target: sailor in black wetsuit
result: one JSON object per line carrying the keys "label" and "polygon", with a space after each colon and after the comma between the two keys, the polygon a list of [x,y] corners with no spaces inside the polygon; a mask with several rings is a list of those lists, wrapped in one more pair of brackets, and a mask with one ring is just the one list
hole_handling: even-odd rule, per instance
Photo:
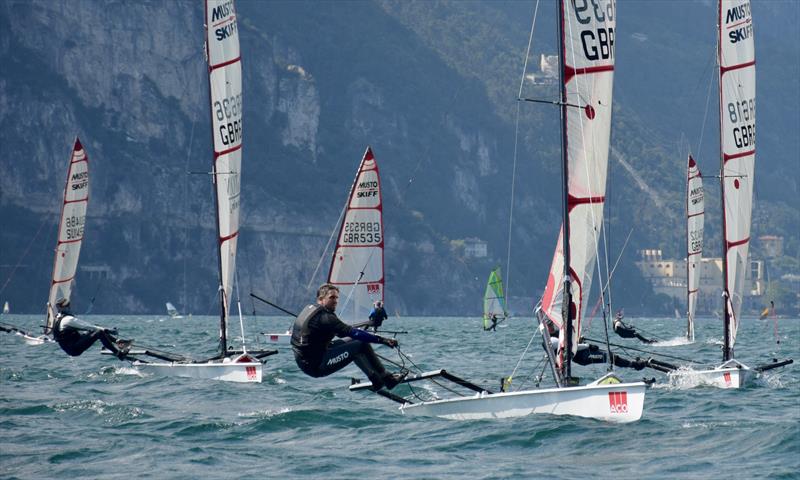
{"label": "sailor in black wetsuit", "polygon": [[68,301],[61,300],[57,303],[58,313],[53,326],[52,333],[55,340],[66,353],[71,356],[79,356],[93,345],[99,339],[104,347],[109,350],[116,356],[121,359],[125,357],[130,347],[130,341],[116,339],[113,335],[117,332],[84,322],[76,318],[71,314]]}
{"label": "sailor in black wetsuit", "polygon": [[385,388],[392,389],[403,379],[404,375],[388,373],[375,353],[369,343],[383,344],[395,349],[399,343],[394,339],[381,337],[353,327],[341,321],[335,314],[339,296],[338,288],[330,284],[322,284],[317,293],[317,304],[305,307],[298,316],[293,327],[291,341],[297,365],[306,374],[313,377],[324,377],[339,370],[353,362],[366,374],[372,384],[372,390],[376,391]]}
{"label": "sailor in black wetsuit", "polygon": [[645,343],[655,343],[655,340],[649,339],[639,334],[634,327],[629,326],[622,322],[624,315],[621,309],[616,315],[613,324],[613,331],[623,338],[636,338]]}

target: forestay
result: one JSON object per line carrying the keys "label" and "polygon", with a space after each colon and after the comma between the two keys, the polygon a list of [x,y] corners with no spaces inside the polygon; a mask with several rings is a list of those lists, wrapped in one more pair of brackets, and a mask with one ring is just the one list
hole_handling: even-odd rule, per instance
{"label": "forestay", "polygon": [[240,51],[236,13],[232,0],[206,0],[206,44],[208,64],[214,157],[212,178],[214,182],[217,213],[222,313],[222,343],[226,342],[226,325],[233,289],[235,275],[237,243],[239,230],[242,131],[243,127],[242,82]]}
{"label": "forestay", "polygon": [[487,283],[483,301],[484,323],[484,329],[490,328],[491,324],[490,320],[492,314],[499,320],[507,317],[506,306],[506,301],[502,279],[500,273],[500,268],[498,267],[491,272]]}
{"label": "forestay", "polygon": [[701,173],[694,159],[689,154],[687,170],[687,300],[687,336],[688,340],[694,340],[694,320],[698,297],[701,272],[701,265],[703,245],[704,221],[704,193]]}
{"label": "forestay", "polygon": [[62,299],[70,301],[73,280],[76,273],[82,241],[84,236],[84,229],[89,196],[89,179],[88,158],[80,141],[76,138],[69,163],[63,198],[51,284],[48,300],[47,322],[45,333],[49,333],[53,327],[56,313],[54,309],[57,302]]}
{"label": "forestay", "polygon": [[351,322],[366,321],[373,303],[384,298],[384,238],[381,185],[378,166],[371,149],[368,147],[361,162],[349,195],[345,214],[341,223],[337,243],[329,271],[328,282],[338,286],[341,292],[340,315],[343,320]]}
{"label": "forestay", "polygon": [[726,338],[725,359],[732,358],[745,287],[748,259],[754,178],[755,142],[755,71],[754,36],[750,0],[719,0],[719,60],[721,159],[721,177],[723,208],[723,248],[724,294],[728,296],[729,302],[725,302]]}
{"label": "forestay", "polygon": [[[590,289],[599,235],[603,220],[612,107],[615,15],[614,2],[591,2],[580,0],[562,2],[563,47],[562,96],[566,105],[562,106],[563,140],[565,150],[567,235],[570,280],[574,311],[572,330],[572,352],[576,349]],[[564,352],[565,342],[562,314],[564,277],[563,224],[542,301],[543,312],[560,328],[560,352]],[[561,354],[559,364],[564,360]]]}

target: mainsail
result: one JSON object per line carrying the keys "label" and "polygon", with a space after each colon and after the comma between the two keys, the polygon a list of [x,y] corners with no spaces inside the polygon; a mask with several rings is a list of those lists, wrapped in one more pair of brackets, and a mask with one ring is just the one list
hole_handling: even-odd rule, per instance
{"label": "mainsail", "polygon": [[694,159],[689,154],[687,172],[687,206],[686,210],[687,218],[687,336],[688,340],[694,340],[694,321],[700,285],[704,224],[704,194],[701,173]]}
{"label": "mainsail", "polygon": [[370,147],[367,147],[350,191],[345,213],[341,225],[328,276],[328,282],[338,286],[341,290],[340,315],[343,320],[353,322],[366,321],[374,302],[384,298],[384,236],[381,186],[378,166]]}
{"label": "mainsail", "polygon": [[[542,310],[559,329],[559,365],[569,358],[568,353],[576,350],[591,285],[599,235],[603,220],[612,108],[612,95],[615,51],[614,46],[615,14],[614,1],[596,5],[592,8],[576,8],[575,1],[561,1],[560,13],[562,62],[561,78],[562,155],[564,188],[563,215],[566,220],[562,227],[542,301]],[[563,317],[568,310],[572,323],[567,325]],[[569,285],[569,296],[564,293],[564,285]],[[565,281],[565,271],[569,271],[569,278]]]}
{"label": "mainsail", "polygon": [[732,358],[746,283],[746,274],[749,263],[748,259],[754,178],[755,142],[755,68],[754,35],[750,0],[719,0],[719,35],[718,48],[720,104],[720,139],[721,173],[720,177],[723,214],[723,282],[725,334],[724,361]]}
{"label": "mainsail", "polygon": [[504,292],[503,283],[500,273],[500,268],[498,267],[490,272],[485,291],[483,301],[483,319],[484,329],[491,328],[491,316],[494,315],[498,321],[507,317],[506,304],[506,300]]}
{"label": "mainsail", "polygon": [[208,66],[213,145],[213,178],[216,205],[219,252],[221,318],[220,323],[220,342],[223,355],[227,348],[227,320],[234,287],[237,243],[239,230],[242,133],[243,129],[242,74],[237,19],[232,0],[206,0],[206,47]]}
{"label": "mainsail", "polygon": [[45,332],[49,334],[52,330],[57,312],[54,311],[56,303],[63,300],[69,303],[72,291],[72,283],[76,273],[82,241],[84,236],[84,229],[89,196],[89,179],[88,158],[79,139],[76,137],[68,167],[67,175],[59,226],[51,284],[48,300],[47,317]]}

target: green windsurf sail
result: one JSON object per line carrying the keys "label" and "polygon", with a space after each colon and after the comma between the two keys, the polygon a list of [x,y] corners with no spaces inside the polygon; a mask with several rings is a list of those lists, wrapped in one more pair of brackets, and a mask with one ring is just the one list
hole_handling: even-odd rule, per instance
{"label": "green windsurf sail", "polygon": [[507,317],[505,293],[499,267],[492,270],[489,276],[483,300],[483,326],[486,331],[492,327],[492,316],[494,316],[498,322],[503,320]]}

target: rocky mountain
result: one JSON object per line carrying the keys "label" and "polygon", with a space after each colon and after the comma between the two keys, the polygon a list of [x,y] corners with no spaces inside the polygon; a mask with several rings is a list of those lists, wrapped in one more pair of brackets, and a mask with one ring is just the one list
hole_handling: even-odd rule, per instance
{"label": "rocky mountain", "polygon": [[[319,2],[238,0],[237,5],[243,59],[245,114],[239,280],[244,298],[250,290],[293,310],[310,300],[330,261],[323,254],[366,146],[371,145],[381,168],[385,203],[387,304],[391,313],[415,315],[477,314],[488,270],[511,259],[509,289],[514,309],[525,312],[542,291],[560,223],[557,112],[516,102],[534,6],[526,2],[390,1]],[[211,157],[202,1],[1,0],[0,5],[0,60],[0,139],[3,174],[0,178],[0,298],[9,298],[15,311],[40,312],[46,299],[61,191],[72,138],[79,135],[90,157],[91,197],[75,298],[78,311],[93,302],[94,313],[161,313],[165,300],[196,314],[215,314],[217,275],[212,194],[209,176]],[[713,71],[715,7],[708,1],[640,2],[618,1],[616,94],[609,190],[610,254],[614,261],[630,228],[634,230],[616,275],[616,301],[654,310],[662,308],[633,266],[637,248],[662,248],[668,256],[680,254],[684,155],[690,145],[708,175],[717,169],[715,98],[705,107]],[[759,143],[755,237],[765,233],[785,235],[788,256],[800,259],[798,188],[800,153],[800,96],[792,80],[800,75],[796,2],[754,2],[759,64]],[[539,11],[529,72],[542,54],[554,54],[553,6]],[[487,241],[487,258],[466,256],[463,239]],[[552,88],[525,84],[525,96],[553,96]],[[719,244],[719,221],[708,219],[709,245]],[[508,242],[512,177],[515,204]]]}

